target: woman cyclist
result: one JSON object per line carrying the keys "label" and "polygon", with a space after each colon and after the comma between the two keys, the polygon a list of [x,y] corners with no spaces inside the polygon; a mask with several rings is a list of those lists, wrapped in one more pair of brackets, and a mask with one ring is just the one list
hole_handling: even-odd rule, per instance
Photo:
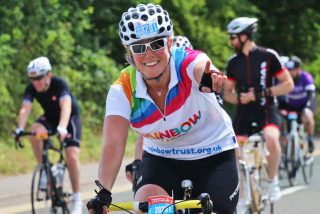
{"label": "woman cyclist", "polygon": [[[182,47],[170,49],[173,42],[173,25],[167,12],[161,6],[150,3],[146,5],[140,4],[135,8],[131,8],[123,14],[119,25],[121,41],[127,49],[127,60],[131,65],[122,71],[119,78],[110,88],[106,102],[106,113],[104,121],[102,153],[99,165],[99,174],[100,190],[95,197],[86,204],[91,213],[93,208],[96,213],[106,213],[108,209],[101,209],[109,206],[112,200],[111,191],[122,161],[129,129],[129,125],[137,132],[144,135],[143,155],[140,167],[140,173],[134,197],[137,201],[147,200],[149,196],[174,194],[175,199],[182,199],[183,191],[180,186],[182,180],[186,178],[192,180],[194,185],[193,196],[198,196],[204,192],[209,193],[211,198],[214,202],[214,212],[227,214],[234,212],[238,198],[238,179],[235,154],[234,150],[237,146],[231,120],[227,114],[220,106],[213,93],[206,93],[214,91],[220,92],[226,81],[226,77],[218,73],[216,68],[205,53]],[[209,87],[203,86],[202,78],[207,82]]]}

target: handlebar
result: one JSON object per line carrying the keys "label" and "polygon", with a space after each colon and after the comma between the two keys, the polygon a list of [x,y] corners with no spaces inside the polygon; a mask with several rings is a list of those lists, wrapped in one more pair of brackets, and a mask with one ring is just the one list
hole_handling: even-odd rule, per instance
{"label": "handlebar", "polygon": [[[174,205],[176,210],[189,209],[201,208],[202,209],[202,213],[207,214],[211,214],[213,207],[211,199],[210,201],[210,196],[206,193],[202,193],[197,199],[189,200],[175,200],[173,205]],[[141,202],[136,202],[130,201],[132,202],[124,202],[112,203],[109,208],[109,211],[137,211],[148,212],[148,203],[147,201]]]}
{"label": "handlebar", "polygon": [[23,148],[24,148],[24,146],[21,141],[20,138],[20,137],[27,136],[34,136],[38,139],[40,140],[44,140],[49,139],[50,136],[56,135],[56,133],[52,132],[47,132],[39,133],[26,131],[22,131],[18,134],[17,134],[13,131],[12,133],[14,137],[15,141],[15,145],[16,149]]}

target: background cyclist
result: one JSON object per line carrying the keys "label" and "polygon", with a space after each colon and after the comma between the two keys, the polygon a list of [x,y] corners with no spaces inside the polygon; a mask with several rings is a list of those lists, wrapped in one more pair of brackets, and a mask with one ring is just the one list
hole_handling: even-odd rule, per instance
{"label": "background cyclist", "polygon": [[[275,96],[284,95],[293,89],[293,82],[288,71],[282,67],[275,51],[257,46],[253,40],[253,37],[257,29],[257,18],[240,17],[233,20],[228,24],[227,29],[229,34],[230,42],[236,53],[228,61],[226,70],[228,78],[224,92],[224,100],[237,105],[237,109],[233,124],[234,129],[237,135],[249,135],[256,131],[262,130],[270,154],[268,158],[269,175],[270,181],[269,190],[268,194],[271,201],[277,201],[281,197],[277,173],[281,155],[281,150],[279,142],[280,130],[279,132],[280,118],[274,102]],[[258,123],[257,130],[253,130],[251,125],[253,121]],[[280,83],[274,86],[275,77]]]}
{"label": "background cyclist", "polygon": [[180,186],[182,179],[188,178],[192,180],[194,185],[193,196],[197,196],[202,192],[208,192],[213,200],[215,212],[227,214],[233,213],[237,203],[238,195],[238,178],[235,154],[234,150],[237,146],[230,118],[220,106],[213,93],[202,93],[199,89],[200,80],[204,76],[207,83],[211,83],[212,87],[201,87],[203,92],[220,91],[225,85],[226,77],[209,71],[218,71],[205,53],[185,48],[170,49],[172,44],[173,26],[168,13],[160,5],[147,4],[140,4],[135,8],[131,8],[123,14],[120,23],[120,37],[128,52],[127,58],[131,65],[123,70],[119,78],[111,87],[108,94],[106,104],[106,115],[104,120],[102,154],[99,166],[99,180],[102,185],[96,197],[91,200],[86,204],[92,214],[91,207],[101,214],[103,206],[109,206],[111,202],[111,190],[119,170],[123,156],[128,133],[129,125],[137,132],[144,135],[143,147],[144,151],[140,166],[141,170],[134,198],[138,201],[145,200],[150,196],[159,195],[171,195],[173,190],[175,199],[183,198],[183,191]]}
{"label": "background cyclist", "polygon": [[[32,109],[33,100],[36,99],[44,110],[44,114],[37,119],[34,124],[31,125],[30,130],[32,132],[41,133],[49,131],[55,131],[59,132],[60,138],[61,141],[66,140],[66,160],[67,164],[73,191],[71,213],[74,214],[82,213],[82,202],[80,196],[80,173],[79,150],[81,134],[80,110],[76,100],[71,93],[67,83],[59,77],[53,77],[51,65],[47,57],[40,57],[31,61],[27,67],[27,74],[31,81],[25,89],[22,105],[19,112],[18,125],[15,132],[17,136],[18,134],[23,131]],[[31,136],[30,140],[32,144],[32,148],[38,163],[41,163],[43,145],[42,141],[38,140],[35,136]],[[42,173],[40,180],[40,188],[45,189],[47,186],[47,178],[45,173]]]}
{"label": "background cyclist", "polygon": [[314,150],[314,144],[313,140],[314,130],[315,124],[314,115],[316,108],[316,90],[313,78],[311,74],[306,71],[302,69],[302,63],[299,57],[293,55],[286,63],[285,65],[289,71],[294,81],[294,89],[279,100],[281,110],[282,109],[285,109],[289,111],[296,111],[299,113],[299,117],[301,121],[305,125],[308,136],[308,149],[311,154]]}

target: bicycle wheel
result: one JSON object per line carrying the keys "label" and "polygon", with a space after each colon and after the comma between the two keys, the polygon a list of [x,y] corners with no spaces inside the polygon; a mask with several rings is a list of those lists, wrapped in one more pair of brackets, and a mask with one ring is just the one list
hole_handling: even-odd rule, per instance
{"label": "bicycle wheel", "polygon": [[252,208],[253,212],[257,212],[258,213],[260,212],[261,194],[261,188],[259,187],[259,183],[260,177],[258,169],[253,169],[253,171],[250,175],[250,185],[252,201]]}
{"label": "bicycle wheel", "polygon": [[48,181],[47,188],[43,189],[40,189],[40,184],[41,174],[43,173],[47,174],[47,172],[45,172],[45,167],[42,165],[38,165],[35,169],[33,173],[32,179],[31,190],[31,197],[32,213],[35,214],[45,213],[49,213],[51,205],[51,192],[50,194],[51,189]]}
{"label": "bicycle wheel", "polygon": [[303,160],[302,165],[301,163],[303,177],[305,184],[309,184],[312,177],[313,171],[313,167],[314,157],[312,155],[310,156],[303,155]]}
{"label": "bicycle wheel", "polygon": [[66,169],[64,165],[59,165],[60,169],[58,171],[56,167],[56,166],[51,167],[50,175],[52,183],[52,199],[51,197],[52,202],[51,213],[61,213],[65,214],[69,213],[69,209],[68,209],[66,200],[64,199],[69,195],[64,192],[63,186],[63,182],[65,173],[65,169]]}
{"label": "bicycle wheel", "polygon": [[252,194],[250,183],[250,168],[244,162],[240,161],[239,166],[239,174],[240,188],[240,192],[239,201],[237,205],[236,212],[236,214],[252,214],[253,212],[252,203],[252,199],[251,192]]}
{"label": "bicycle wheel", "polygon": [[[272,205],[272,203],[270,203],[269,192],[269,178],[268,165],[264,160],[263,163],[261,165],[259,171],[258,169],[259,177],[259,181],[260,199],[260,208],[259,206],[260,211],[257,213],[261,214],[266,212],[268,203],[269,204]],[[273,210],[270,210],[271,214],[273,213]]]}
{"label": "bicycle wheel", "polygon": [[290,135],[286,147],[286,151],[285,166],[286,168],[288,181],[290,186],[294,186],[296,183],[296,176],[300,163],[300,159],[299,161],[297,150],[299,150],[298,145],[298,135],[294,134],[296,135]]}

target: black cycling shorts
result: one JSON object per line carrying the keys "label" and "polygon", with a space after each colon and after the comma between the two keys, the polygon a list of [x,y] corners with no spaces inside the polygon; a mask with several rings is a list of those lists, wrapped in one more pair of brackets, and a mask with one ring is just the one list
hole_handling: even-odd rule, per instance
{"label": "black cycling shorts", "polygon": [[[281,117],[278,109],[277,108],[272,106],[261,111],[249,111],[241,110],[243,111],[238,111],[234,119],[233,124],[234,130],[237,136],[238,135],[250,135],[260,131],[265,127],[269,125],[273,125],[277,126],[280,130],[281,121]],[[253,122],[257,123],[257,128],[253,128],[252,125]]]}
{"label": "black cycling shorts", "polygon": [[137,186],[136,190],[147,184],[153,184],[158,185],[165,189],[169,195],[174,196],[174,199],[183,199],[183,190],[181,186],[182,180],[189,179],[193,182],[192,197],[197,197],[202,193],[208,193],[210,196],[214,206],[214,212],[219,213],[228,214],[234,213],[238,201],[239,193],[239,185],[236,159],[234,150],[229,150],[203,159],[195,160],[178,160],[160,157],[144,152],[140,167]]}
{"label": "black cycling shorts", "polygon": [[[71,115],[71,117],[67,128],[68,134],[65,139],[66,145],[66,147],[73,146],[80,147],[81,134],[82,130],[82,125],[80,117],[81,116],[77,114],[75,115]],[[55,133],[56,133],[57,130],[56,129],[58,125],[57,123],[50,120],[44,116],[40,116],[36,121],[36,122],[41,124],[44,125],[47,130],[52,132]]]}

